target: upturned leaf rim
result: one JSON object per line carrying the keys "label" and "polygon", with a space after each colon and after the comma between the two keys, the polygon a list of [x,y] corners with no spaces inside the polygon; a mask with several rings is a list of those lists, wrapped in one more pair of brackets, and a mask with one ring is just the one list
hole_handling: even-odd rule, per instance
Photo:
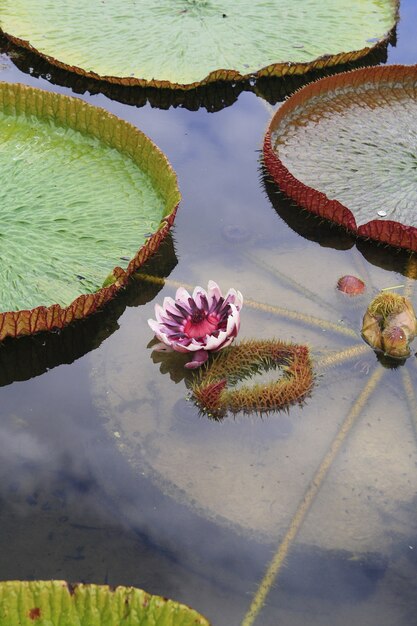
{"label": "upturned leaf rim", "polygon": [[69,64],[39,50],[27,40],[16,36],[0,28],[0,33],[14,45],[36,55],[42,60],[60,69],[82,77],[125,87],[138,87],[168,89],[182,91],[186,91],[221,81],[235,83],[246,82],[263,78],[281,78],[304,75],[309,72],[325,70],[338,66],[357,62],[372,53],[385,48],[395,35],[397,25],[399,17],[400,0],[386,0],[393,6],[393,24],[383,37],[373,44],[357,50],[326,55],[322,55],[311,61],[305,62],[287,62],[283,61],[267,65],[254,72],[242,73],[237,70],[220,68],[213,70],[200,80],[186,83],[154,78],[150,80],[134,76],[125,76],[103,75],[90,70],[86,70],[81,67]]}
{"label": "upturned leaf rim", "polygon": [[117,266],[113,269],[109,283],[93,293],[81,294],[67,306],[56,304],[45,306],[41,305],[31,309],[0,312],[0,342],[7,337],[14,337],[61,329],[73,322],[84,318],[96,312],[117,295],[127,284],[131,276],[154,254],[172,226],[181,197],[176,175],[167,158],[155,144],[138,128],[104,109],[89,104],[78,98],[66,96],[17,83],[5,83],[0,83],[0,108],[11,114],[22,112],[42,119],[51,121],[58,126],[67,127],[98,139],[108,146],[124,153],[149,175],[162,197],[164,206],[162,218],[156,230],[148,237],[129,262],[126,270]]}
{"label": "upturned leaf rim", "polygon": [[345,86],[358,87],[366,83],[372,83],[376,86],[380,83],[413,81],[417,83],[417,65],[402,65],[398,64],[357,69],[326,77],[313,82],[303,87],[286,100],[273,116],[264,135],[263,148],[263,163],[267,171],[283,193],[300,207],[321,218],[342,227],[357,237],[412,251],[417,251],[417,228],[392,220],[374,219],[358,226],[353,213],[348,207],[336,200],[331,200],[322,192],[304,183],[295,177],[282,161],[272,145],[272,135],[285,118],[298,107],[302,107],[312,98],[328,94],[334,90]]}

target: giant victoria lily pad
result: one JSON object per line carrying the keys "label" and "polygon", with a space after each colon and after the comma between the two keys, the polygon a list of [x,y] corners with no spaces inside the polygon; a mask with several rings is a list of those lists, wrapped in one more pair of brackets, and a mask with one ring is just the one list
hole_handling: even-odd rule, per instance
{"label": "giant victoria lily pad", "polygon": [[131,587],[111,587],[88,584],[71,585],[63,581],[0,581],[0,626],[27,626],[35,624],[39,626],[117,626],[124,624],[131,626],[209,626],[209,622],[194,610],[182,604],[160,597],[151,595],[139,589]]}
{"label": "giant victoria lily pad", "polygon": [[417,115],[417,66],[389,66],[357,70],[322,79],[305,87],[286,101],[273,117],[264,140],[264,161],[266,167],[283,192],[303,208],[340,225],[356,235],[417,252],[417,131],[415,122]]}
{"label": "giant victoria lily pad", "polygon": [[1,255],[0,282],[0,339],[62,327],[95,311],[112,298],[157,248],[171,226],[179,200],[179,193],[174,172],[163,155],[149,139],[134,127],[101,109],[86,104],[80,100],[25,87],[3,83],[0,87],[0,161],[1,183],[0,237]]}
{"label": "giant victoria lily pad", "polygon": [[398,11],[398,0],[237,0],[233,2],[216,0],[161,0],[157,3],[138,3],[134,0],[88,0],[3,0],[0,7],[0,26],[10,40],[41,55],[54,65],[91,77],[128,85],[188,88],[204,83],[223,79],[235,81],[253,76],[278,76],[301,73],[355,60],[369,53],[371,49],[386,44],[395,25]]}

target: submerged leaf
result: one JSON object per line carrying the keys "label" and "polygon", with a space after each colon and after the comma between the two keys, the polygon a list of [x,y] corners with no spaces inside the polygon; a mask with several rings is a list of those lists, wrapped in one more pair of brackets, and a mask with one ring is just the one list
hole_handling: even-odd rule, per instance
{"label": "submerged leaf", "polygon": [[[99,108],[93,107],[79,100],[4,82],[0,87],[0,162],[1,179],[0,202],[0,236],[1,256],[0,279],[0,339],[64,326],[95,311],[116,294],[126,283],[129,277],[156,249],[168,231],[174,217],[179,198],[175,175],[164,156],[149,139],[134,127]],[[113,278],[102,288],[103,282],[110,273]]]}
{"label": "submerged leaf", "polygon": [[417,134],[415,126],[417,111],[417,66],[388,66],[358,70],[323,79],[304,88],[289,99],[276,113],[265,136],[264,149],[265,165],[283,191],[302,207],[321,217],[327,218],[360,236],[373,239],[398,247],[417,250],[417,219],[416,215],[417,191],[416,167],[417,159]]}
{"label": "submerged leaf", "polygon": [[10,581],[0,582],[0,626],[69,626],[119,626],[123,623],[132,626],[173,626],[177,624],[183,626],[209,626],[209,622],[194,610],[182,604],[160,597],[151,595],[140,589],[120,586],[115,588],[90,584],[71,585],[63,581]]}
{"label": "submerged leaf", "polygon": [[[340,461],[330,470],[297,538],[297,545],[307,544],[365,555],[375,551],[384,557],[409,535],[417,477],[417,454],[410,423],[407,401],[400,379],[403,370],[415,380],[415,359],[394,362],[396,371],[387,370],[360,336],[360,323],[365,295],[349,299],[335,289],[338,277],[361,271],[370,298],[388,283],[386,270],[362,262],[362,256],[355,248],[346,254],[330,249],[318,256],[317,245],[297,237],[297,246],[282,253],[286,263],[281,263],[278,247],[268,245],[244,257],[239,253],[239,277],[231,255],[213,257],[210,271],[222,275],[222,284],[246,285],[245,312],[242,342],[249,336],[279,336],[285,341],[308,345],[315,370],[314,391],[302,407],[294,404],[288,414],[281,412],[256,417],[239,413],[219,422],[201,415],[192,401],[185,402],[184,368],[178,354],[143,360],[138,380],[138,359],[150,339],[146,326],[147,310],[138,311],[142,321],[132,334],[128,324],[121,327],[115,342],[106,342],[101,350],[92,352],[91,393],[97,411],[120,454],[131,464],[133,485],[142,471],[162,493],[216,523],[210,527],[214,537],[224,524],[260,542],[266,541],[269,555],[271,540],[282,540],[324,457],[333,446],[338,428],[354,415],[359,417],[351,436],[340,448]],[[277,369],[261,373],[238,383],[234,390],[279,379],[285,381],[285,371]],[[191,284],[206,271],[204,259],[180,268],[175,278]],[[143,522],[141,486],[129,493],[138,505],[128,509],[132,524]],[[381,512],[392,520],[390,542],[381,521]],[[190,534],[186,526],[176,538],[189,548]],[[173,296],[179,283],[167,281],[163,296]],[[121,496],[109,479],[105,485],[116,499]],[[193,557],[203,549],[197,532]],[[173,516],[167,515],[162,522],[171,529]],[[224,563],[224,551],[220,548],[216,565]],[[265,296],[262,302],[250,299],[253,293]],[[187,383],[194,379],[194,373],[185,373]],[[211,398],[216,399],[216,385],[214,381]],[[154,537],[159,538],[161,525],[157,526]],[[397,278],[391,278],[389,284],[397,285]],[[400,510],[408,522],[397,517]],[[387,460],[387,441],[391,449]]]}
{"label": "submerged leaf", "polygon": [[155,4],[122,0],[107,2],[92,0],[51,1],[47,0],[3,0],[0,9],[0,26],[10,40],[40,54],[54,65],[82,74],[128,85],[143,85],[186,88],[218,80],[238,80],[244,77],[295,74],[356,60],[378,46],[386,44],[397,18],[398,0],[283,0],[219,2],[215,0],[163,0]]}

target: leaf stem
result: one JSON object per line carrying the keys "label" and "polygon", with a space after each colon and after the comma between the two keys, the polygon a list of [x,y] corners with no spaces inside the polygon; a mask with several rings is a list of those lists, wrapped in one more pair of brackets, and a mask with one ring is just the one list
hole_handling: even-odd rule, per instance
{"label": "leaf stem", "polygon": [[[281,307],[267,304],[249,299],[245,299],[244,304],[251,308],[276,315],[294,321],[304,323],[310,326],[316,327],[343,335],[349,337],[358,338],[358,333],[350,328],[312,316],[294,311]],[[193,286],[186,283],[180,282],[173,280],[140,273],[135,273],[135,279],[162,285],[166,284],[175,288],[182,287],[192,291]]]}
{"label": "leaf stem", "polygon": [[374,370],[372,375],[346,417],[328,450],[321,462],[292,519],[282,541],[273,557],[257,590],[247,613],[240,626],[252,626],[264,604],[265,600],[286,560],[289,551],[336,457],[343,444],[385,371],[384,369],[378,366]]}

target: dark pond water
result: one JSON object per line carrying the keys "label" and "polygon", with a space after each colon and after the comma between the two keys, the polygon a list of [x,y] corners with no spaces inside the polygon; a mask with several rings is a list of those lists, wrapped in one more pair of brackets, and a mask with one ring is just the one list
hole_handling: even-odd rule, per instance
{"label": "dark pond water", "polygon": [[[192,605],[218,626],[331,625],[408,626],[417,622],[417,416],[414,392],[417,380],[416,356],[397,367],[382,362],[360,341],[359,330],[365,305],[378,289],[402,284],[416,304],[412,282],[404,279],[407,255],[356,242],[298,215],[263,178],[258,156],[267,122],[285,92],[299,86],[273,81],[243,88],[219,87],[175,100],[157,92],[92,93],[92,85],[65,86],[66,76],[35,64],[35,60],[5,49],[1,78],[75,95],[109,110],[137,125],[165,152],[177,172],[183,197],[172,237],[146,270],[147,274],[168,277],[164,285],[140,278],[118,301],[86,323],[51,336],[5,343],[0,349],[0,477],[0,579],[57,579],[138,586]],[[217,423],[201,416],[189,400],[181,359],[152,354],[147,319],[153,316],[154,303],[174,294],[177,283],[205,286],[212,278],[224,289],[235,286],[251,301],[242,311],[241,337],[276,337],[310,345],[317,367],[317,381],[306,405],[262,418],[238,416]],[[402,0],[396,46],[388,46],[388,64],[417,62],[417,6],[413,0]],[[358,272],[369,285],[365,298],[352,304],[334,290],[338,276]],[[328,354],[337,355],[334,367],[323,367]],[[298,322],[282,311],[283,307],[301,314]],[[322,487],[308,491],[314,477]],[[340,444],[337,455],[331,451],[334,440]],[[322,319],[312,324],[303,315]],[[342,359],[351,348],[351,359]]]}

